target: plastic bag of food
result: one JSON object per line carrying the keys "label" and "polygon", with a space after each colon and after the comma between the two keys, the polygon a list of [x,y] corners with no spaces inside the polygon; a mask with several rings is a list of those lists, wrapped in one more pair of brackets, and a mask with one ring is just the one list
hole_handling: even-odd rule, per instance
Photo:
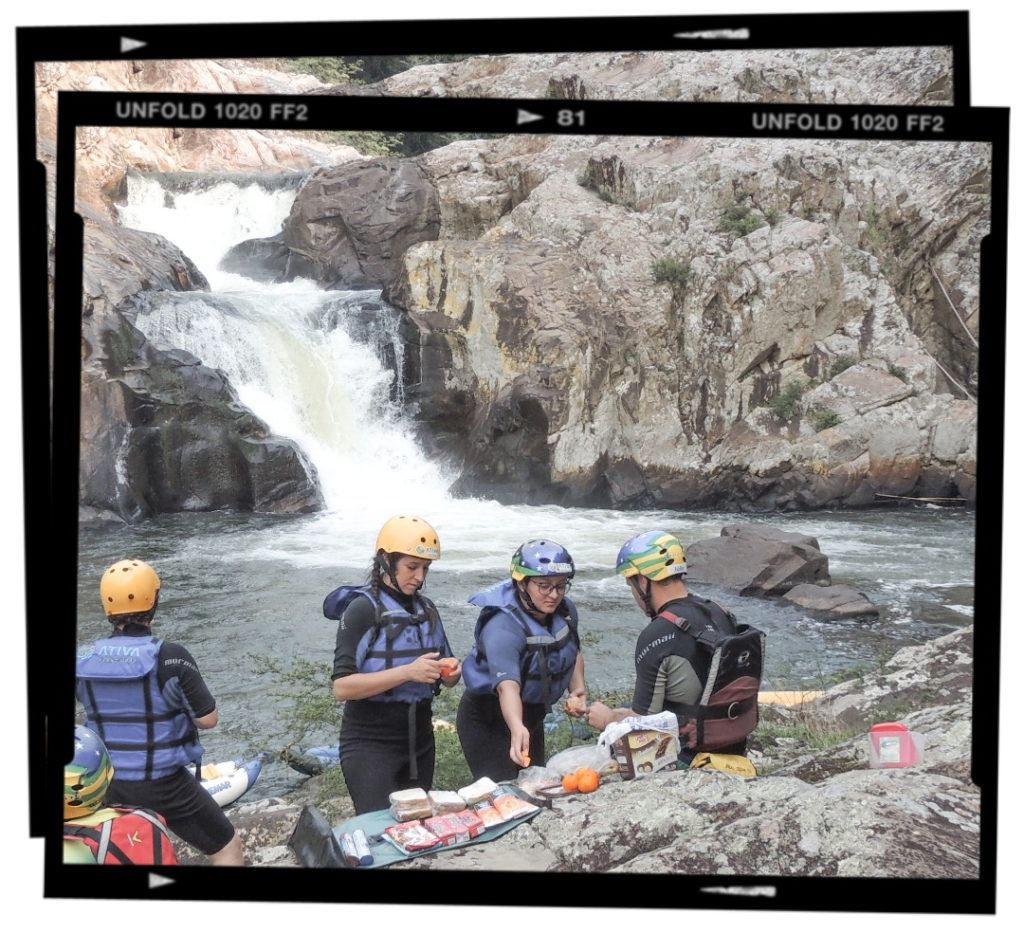
{"label": "plastic bag of food", "polygon": [[520,770],[515,784],[531,796],[535,795],[540,790],[546,788],[560,786],[562,775],[557,771],[549,767],[533,766]]}
{"label": "plastic bag of food", "polygon": [[610,769],[617,772],[617,766],[607,746],[595,745],[574,746],[560,752],[548,760],[546,769],[556,773],[559,779],[582,768],[591,768],[601,773],[608,773]]}

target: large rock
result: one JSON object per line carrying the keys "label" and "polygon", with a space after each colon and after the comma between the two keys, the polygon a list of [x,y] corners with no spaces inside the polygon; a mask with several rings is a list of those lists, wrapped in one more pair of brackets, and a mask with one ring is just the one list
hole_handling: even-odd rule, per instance
{"label": "large rock", "polygon": [[696,542],[686,546],[688,580],[699,583],[719,584],[739,591],[742,596],[770,596],[784,594],[799,584],[806,583],[828,587],[831,582],[828,570],[828,559],[818,548],[816,539],[762,525],[742,525],[723,527],[720,537]]}
{"label": "large rock", "polygon": [[822,617],[835,619],[843,618],[877,617],[880,611],[865,594],[845,585],[834,585],[824,586],[819,584],[803,583],[791,588],[783,595],[783,599]]}
{"label": "large rock", "polygon": [[[409,248],[386,296],[407,313],[409,400],[427,438],[463,466],[458,490],[503,498],[520,483],[524,500],[621,507],[791,509],[870,505],[891,496],[974,501],[977,349],[940,296],[954,285],[970,328],[977,327],[978,245],[987,228],[987,155],[984,147],[964,146],[943,166],[916,147],[884,142],[658,139],[600,140],[543,137],[459,142],[421,157],[442,203],[440,239]],[[480,451],[500,437],[503,455],[498,467]]]}
{"label": "large rock", "polygon": [[437,192],[423,168],[414,161],[398,159],[370,159],[316,171],[300,190],[280,235],[262,240],[245,241],[229,251],[222,266],[230,271],[250,269],[262,261],[266,269],[259,277],[281,282],[300,277],[313,280],[329,288],[364,288],[381,287],[393,278],[403,253],[413,244],[437,238],[440,220]]}
{"label": "large rock", "polygon": [[83,517],[108,512],[127,520],[164,512],[233,509],[247,511],[306,512],[322,506],[314,470],[291,441],[271,435],[266,426],[242,405],[223,375],[184,351],[160,351],[131,324],[131,304],[136,295],[148,290],[189,290],[208,286],[193,264],[170,243],[158,235],[88,223],[85,229],[83,292],[81,447],[79,497]]}

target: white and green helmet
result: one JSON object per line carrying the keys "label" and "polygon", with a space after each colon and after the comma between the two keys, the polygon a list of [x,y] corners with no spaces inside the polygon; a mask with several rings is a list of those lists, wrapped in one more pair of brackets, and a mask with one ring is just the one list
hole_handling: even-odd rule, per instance
{"label": "white and green helmet", "polygon": [[519,581],[532,576],[546,576],[563,575],[571,579],[575,572],[574,562],[568,551],[561,545],[549,540],[533,540],[524,543],[518,548],[511,560],[510,573],[513,580]]}
{"label": "white and green helmet", "polygon": [[685,576],[687,572],[685,550],[678,538],[663,531],[655,530],[639,534],[628,540],[619,551],[616,566],[616,572],[629,578],[640,574],[655,582],[674,576]]}

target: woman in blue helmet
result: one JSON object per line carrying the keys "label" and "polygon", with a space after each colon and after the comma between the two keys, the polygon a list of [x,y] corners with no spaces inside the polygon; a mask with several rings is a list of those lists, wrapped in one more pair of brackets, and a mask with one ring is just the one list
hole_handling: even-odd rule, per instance
{"label": "woman in blue helmet", "polygon": [[324,601],[324,616],[339,620],[332,677],[334,697],[346,702],[340,734],[340,764],[357,814],[388,808],[391,792],[412,787],[432,787],[435,751],[431,712],[432,701],[442,684],[452,688],[460,679],[461,666],[442,665],[452,653],[434,603],[421,594],[432,561],[440,558],[440,544],[435,530],[421,518],[403,515],[388,520],[379,533],[368,583],[361,586],[343,586],[331,592]]}
{"label": "woman in blue helmet", "polygon": [[471,597],[469,602],[482,608],[475,627],[474,646],[462,666],[465,690],[458,709],[457,728],[463,752],[475,780],[486,776],[496,781],[515,779],[521,767],[545,762],[543,718],[567,689],[576,700],[572,715],[584,715],[586,704],[584,662],[578,635],[578,615],[575,605],[566,595],[575,572],[573,560],[564,547],[550,540],[532,540],[521,545],[511,560],[511,577]]}

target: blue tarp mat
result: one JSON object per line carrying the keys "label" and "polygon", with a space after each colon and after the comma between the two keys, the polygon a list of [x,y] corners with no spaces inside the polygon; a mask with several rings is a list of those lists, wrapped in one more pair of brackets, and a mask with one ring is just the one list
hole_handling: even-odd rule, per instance
{"label": "blue tarp mat", "polygon": [[[461,847],[475,845],[492,841],[519,825],[533,818],[540,809],[536,812],[507,821],[501,824],[487,829],[480,835],[470,840],[418,851],[410,854],[404,853],[385,838],[374,842],[374,837],[380,836],[384,830],[397,822],[389,810],[373,811],[356,816],[337,826],[332,827],[332,831],[339,842],[342,834],[362,829],[368,839],[370,851],[374,859],[373,863],[359,868],[378,868],[392,863]],[[501,790],[513,790],[503,786]]]}

